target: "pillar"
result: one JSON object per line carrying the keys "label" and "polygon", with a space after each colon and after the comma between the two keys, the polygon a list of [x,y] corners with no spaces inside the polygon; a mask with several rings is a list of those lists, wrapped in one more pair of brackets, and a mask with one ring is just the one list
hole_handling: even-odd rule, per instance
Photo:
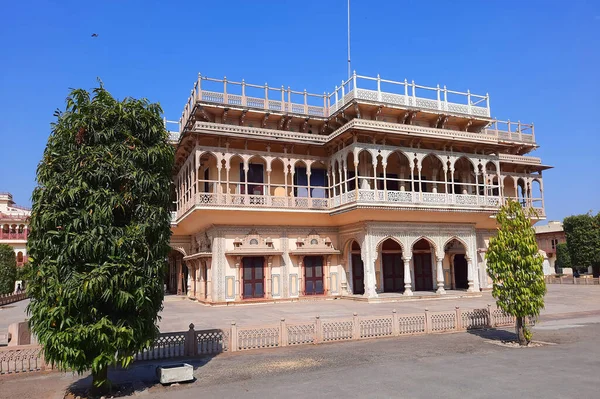
{"label": "pillar", "polygon": [[472,258],[468,256],[467,261],[467,268],[468,292],[475,292],[474,283],[474,275]]}
{"label": "pillar", "polygon": [[298,276],[299,292],[299,296],[304,296],[305,294],[305,284],[303,284],[305,270],[304,269],[304,255],[300,255],[298,259],[298,265],[299,271]]}
{"label": "pillar", "polygon": [[405,287],[404,294],[406,296],[411,296],[413,295],[412,288],[411,269],[410,265],[412,260],[412,257],[403,257],[404,271],[404,289]]}
{"label": "pillar", "polygon": [[271,256],[267,256],[265,260],[267,263],[266,262],[265,278],[266,286],[264,292],[265,290],[265,298],[268,299],[272,298],[271,287],[272,286],[271,281],[271,275],[272,261],[273,257]]}
{"label": "pillar", "polygon": [[240,301],[241,299],[242,292],[243,286],[243,279],[241,273],[243,272],[241,269],[241,259],[243,259],[239,256],[236,256],[235,261],[235,271],[236,278],[235,285],[234,290],[235,288],[235,301]]}
{"label": "pillar", "polygon": [[177,295],[181,295],[183,291],[182,281],[183,275],[182,270],[182,266],[181,261],[177,260],[176,263],[177,286]]}
{"label": "pillar", "polygon": [[445,294],[444,283],[443,261],[443,258],[437,258],[436,276],[437,284],[437,288],[436,293],[441,294]]}
{"label": "pillar", "polygon": [[205,265],[206,269],[207,278],[206,285],[206,301],[208,302],[212,302],[212,268],[210,264],[211,261],[207,261]]}

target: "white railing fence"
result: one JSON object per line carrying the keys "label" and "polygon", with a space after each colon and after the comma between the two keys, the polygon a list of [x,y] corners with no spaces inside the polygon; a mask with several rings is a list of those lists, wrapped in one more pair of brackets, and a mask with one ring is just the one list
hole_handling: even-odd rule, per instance
{"label": "white railing fence", "polygon": [[[431,312],[426,309],[423,313],[404,314],[400,315],[394,309],[391,314],[362,316],[354,313],[352,317],[323,320],[317,315],[312,321],[296,322],[287,322],[283,317],[278,323],[256,326],[238,326],[234,321],[229,328],[202,330],[195,330],[194,324],[190,324],[188,331],[161,333],[150,348],[145,349],[134,356],[135,361],[171,359],[249,350],[324,343],[423,334],[449,333],[477,329],[514,326],[515,318],[506,314],[499,309],[488,306],[480,309],[463,309],[456,307],[454,311]],[[25,345],[0,348],[0,374],[7,374],[48,370],[53,368],[44,362],[39,345]],[[528,320],[531,325],[534,320]]]}

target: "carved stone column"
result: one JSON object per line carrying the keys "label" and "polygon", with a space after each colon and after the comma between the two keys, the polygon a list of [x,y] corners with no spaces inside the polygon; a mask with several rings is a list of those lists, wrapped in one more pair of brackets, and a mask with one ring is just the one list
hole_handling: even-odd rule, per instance
{"label": "carved stone column", "polygon": [[330,283],[329,276],[330,278],[330,273],[331,255],[325,255],[324,257],[325,263],[323,267],[323,285],[324,295],[328,295],[328,294],[330,290]]}
{"label": "carved stone column", "polygon": [[204,270],[205,266],[203,261],[199,260],[198,263],[198,271],[199,291],[197,297],[197,299],[204,301],[206,297],[206,282],[204,278]]}
{"label": "carved stone column", "polygon": [[298,264],[299,271],[298,274],[299,294],[299,296],[304,296],[305,294],[305,283],[303,283],[305,270],[304,269],[304,255],[300,255],[298,259],[299,259]]}
{"label": "carved stone column", "polygon": [[182,266],[181,261],[177,260],[176,263],[177,286],[177,295],[182,295],[183,289],[182,278],[183,280]]}
{"label": "carved stone column", "polygon": [[240,270],[241,268],[241,259],[243,259],[239,256],[235,256],[235,274],[236,280],[234,285],[235,295],[235,301],[239,301],[241,300],[243,285],[243,279],[241,273],[243,273],[244,272]]}
{"label": "carved stone column", "polygon": [[211,266],[212,260],[207,260],[205,265],[206,269],[207,278],[206,285],[206,301],[208,302],[212,302],[212,264]]}
{"label": "carved stone column", "polygon": [[445,294],[444,283],[443,261],[443,258],[437,258],[436,276],[437,280],[437,288],[436,293],[441,294]]}
{"label": "carved stone column", "polygon": [[475,292],[474,283],[474,275],[472,258],[468,256],[467,261],[467,273],[468,287],[467,291],[470,292]]}
{"label": "carved stone column", "polygon": [[412,288],[411,269],[410,264],[411,266],[412,257],[403,257],[404,271],[404,289],[405,287],[404,294],[406,296],[411,296],[413,295]]}

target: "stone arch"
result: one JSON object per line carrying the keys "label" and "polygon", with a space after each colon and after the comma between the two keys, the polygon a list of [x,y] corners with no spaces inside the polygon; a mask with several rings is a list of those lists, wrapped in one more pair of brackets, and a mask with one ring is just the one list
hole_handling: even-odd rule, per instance
{"label": "stone arch", "polygon": [[435,240],[427,236],[423,235],[421,235],[412,241],[409,247],[412,254],[412,252],[415,244],[421,240],[424,240],[428,242],[433,250],[433,253],[436,257],[438,253],[439,252],[437,242],[436,244]]}
{"label": "stone arch", "polygon": [[401,293],[405,291],[405,267],[404,262],[405,256],[405,250],[404,245],[398,238],[391,236],[387,236],[377,244],[375,253],[379,259],[378,265],[380,270],[379,277],[377,284],[384,292],[394,292]]}
{"label": "stone arch", "polygon": [[183,247],[170,244],[169,245],[173,251],[175,251],[183,255],[183,256],[187,256],[188,255],[186,251]]}
{"label": "stone arch", "polygon": [[542,207],[543,190],[543,186],[540,180],[536,178],[533,178],[530,183],[530,192],[532,204],[533,207]]}
{"label": "stone arch", "polygon": [[445,240],[445,241],[442,246],[443,249],[444,247],[444,252],[446,247],[451,241],[455,240],[461,244],[465,249],[467,259],[468,258],[470,258],[470,252],[471,248],[470,247],[466,242],[465,240],[455,235],[454,235]]}
{"label": "stone arch", "polygon": [[[444,279],[451,289],[469,289],[469,275],[470,249],[464,240],[456,236],[451,236],[444,244],[444,254],[445,254],[443,262],[447,265],[448,274]],[[459,247],[452,246],[451,248],[446,248],[453,243],[457,243]]]}
{"label": "stone arch", "polygon": [[270,172],[270,191],[269,195],[278,197],[285,196],[289,196],[289,190],[286,190],[287,185],[288,185],[286,169],[286,163],[282,158],[276,157],[271,160],[269,174]]}
{"label": "stone arch", "polygon": [[218,187],[219,175],[219,163],[221,158],[219,155],[215,155],[212,151],[204,151],[197,157],[196,170],[196,179],[198,184],[197,191],[204,193],[217,193],[220,187]]}
{"label": "stone arch", "polygon": [[444,166],[444,162],[441,157],[434,153],[429,153],[420,160],[421,172],[420,171],[421,180],[421,186],[419,191],[436,193],[439,192],[445,192]]}
{"label": "stone arch", "polygon": [[379,240],[375,246],[375,253],[378,254],[381,250],[383,243],[389,239],[397,243],[400,247],[403,252],[407,251],[406,250],[405,245],[399,238],[389,235]]}

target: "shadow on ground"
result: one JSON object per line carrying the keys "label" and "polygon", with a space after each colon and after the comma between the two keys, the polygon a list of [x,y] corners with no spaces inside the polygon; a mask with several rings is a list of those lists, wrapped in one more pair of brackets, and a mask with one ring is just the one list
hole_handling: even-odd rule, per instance
{"label": "shadow on ground", "polygon": [[[138,361],[133,364],[127,369],[116,367],[109,369],[108,376],[112,384],[111,392],[106,395],[106,397],[126,397],[146,391],[163,389],[163,387],[159,382],[156,371],[159,366],[171,365],[181,363],[186,363],[192,365],[195,370],[202,367],[211,361],[213,357],[218,355],[206,355],[201,357],[173,359],[159,361],[155,360],[149,361]],[[70,399],[78,397],[82,399],[89,398],[96,398],[89,394],[92,384],[92,375],[86,375],[68,386],[66,391],[65,398]]]}
{"label": "shadow on ground", "polygon": [[505,330],[499,329],[468,329],[467,333],[480,337],[487,340],[500,341],[504,342],[511,341],[517,341],[517,335],[513,332]]}

